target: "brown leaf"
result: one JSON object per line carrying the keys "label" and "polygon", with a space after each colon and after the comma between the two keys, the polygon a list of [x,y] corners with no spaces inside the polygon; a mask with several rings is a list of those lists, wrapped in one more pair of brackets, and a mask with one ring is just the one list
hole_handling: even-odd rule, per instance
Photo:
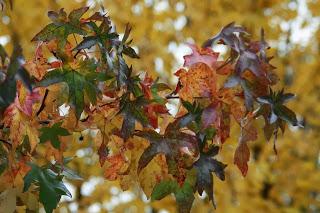
{"label": "brown leaf", "polygon": [[248,169],[248,162],[250,158],[250,152],[246,142],[240,142],[235,152],[234,158],[234,162],[240,170],[243,176],[246,176]]}

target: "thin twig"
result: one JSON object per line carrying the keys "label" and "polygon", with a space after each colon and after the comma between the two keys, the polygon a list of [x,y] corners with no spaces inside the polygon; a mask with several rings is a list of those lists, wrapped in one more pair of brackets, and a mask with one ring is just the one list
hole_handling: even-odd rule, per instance
{"label": "thin twig", "polygon": [[43,110],[45,107],[45,101],[48,95],[49,91],[50,90],[46,89],[45,92],[41,105],[37,113],[36,114],[38,117],[39,115]]}

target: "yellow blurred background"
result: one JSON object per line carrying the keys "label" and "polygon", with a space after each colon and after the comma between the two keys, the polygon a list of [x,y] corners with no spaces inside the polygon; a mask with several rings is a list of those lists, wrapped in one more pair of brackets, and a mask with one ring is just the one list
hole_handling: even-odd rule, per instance
{"label": "yellow blurred background", "polygon": [[[275,56],[271,63],[277,67],[277,72],[281,80],[278,87],[297,94],[297,98],[289,106],[296,111],[299,119],[305,123],[305,129],[289,127],[284,135],[279,136],[277,143],[278,155],[274,154],[272,144],[266,142],[261,134],[256,142],[250,144],[251,156],[247,178],[243,178],[233,162],[233,154],[237,144],[238,129],[234,127],[232,136],[223,147],[225,154],[220,159],[229,165],[226,169],[226,179],[223,183],[215,177],[214,181],[217,207],[215,211],[205,195],[196,199],[191,212],[237,212],[241,213],[262,212],[320,212],[320,45],[320,1],[314,0],[138,0],[14,0],[13,11],[2,12],[0,22],[0,43],[10,49],[10,36],[17,32],[27,59],[32,57],[36,46],[30,42],[33,36],[49,22],[46,14],[48,10],[57,10],[62,7],[67,11],[86,5],[91,7],[91,14],[103,5],[113,20],[118,32],[123,32],[127,22],[133,26],[133,43],[142,59],[131,61],[136,72],[146,71],[153,76],[158,76],[163,80],[173,85],[176,81],[172,74],[183,64],[182,56],[190,52],[185,42],[200,44],[220,30],[223,26],[233,21],[245,27],[258,40],[260,28],[264,28],[267,40],[271,46],[270,54]],[[129,191],[122,192],[118,183],[104,180],[103,173],[98,164],[98,157],[91,147],[90,140],[82,143],[75,141],[74,150],[69,151],[78,156],[71,166],[84,177],[84,181],[69,182],[67,186],[73,194],[73,199],[64,199],[56,212],[175,212],[175,202],[172,196],[156,202],[150,202],[138,186],[132,185]],[[223,47],[215,46],[215,50],[224,51]]]}

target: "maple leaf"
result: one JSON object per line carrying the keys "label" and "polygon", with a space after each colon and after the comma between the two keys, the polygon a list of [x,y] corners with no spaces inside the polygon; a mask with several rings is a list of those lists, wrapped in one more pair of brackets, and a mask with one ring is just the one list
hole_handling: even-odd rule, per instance
{"label": "maple leaf", "polygon": [[147,166],[150,161],[158,154],[164,154],[168,162],[169,161],[177,161],[181,156],[181,152],[183,148],[187,148],[195,157],[198,154],[197,139],[195,136],[181,132],[171,133],[170,132],[165,135],[162,135],[152,130],[148,130],[135,133],[136,136],[144,138],[148,140],[150,144],[146,150],[144,151],[139,160],[138,167],[138,172],[140,172],[143,168]]}
{"label": "maple leaf", "polygon": [[25,69],[29,72],[31,76],[33,76],[39,81],[43,78],[47,71],[49,69],[52,67],[48,62],[48,61],[45,57],[44,59],[43,50],[43,44],[39,44],[35,52],[34,58],[31,60],[29,60],[23,65]]}
{"label": "maple leaf", "polygon": [[245,100],[245,104],[247,111],[252,111],[254,102],[255,101],[257,97],[264,95],[268,93],[269,82],[270,81],[265,79],[257,78],[250,72],[244,72],[243,75],[234,74],[228,77],[224,84],[224,88],[235,88],[239,85],[240,85],[243,91],[243,95]]}
{"label": "maple leaf", "polygon": [[40,143],[44,143],[48,141],[50,141],[53,147],[57,149],[61,148],[60,147],[60,143],[59,136],[66,136],[70,135],[70,134],[67,129],[61,127],[62,123],[63,122],[57,122],[59,123],[55,123],[52,127],[44,127],[39,130],[41,132],[40,139]]}
{"label": "maple leaf", "polygon": [[198,63],[203,63],[207,65],[212,69],[214,69],[216,68],[216,64],[219,54],[219,53],[213,51],[212,49],[208,48],[198,48],[196,45],[192,44],[188,44],[192,51],[192,54],[184,56],[184,67],[190,67],[195,64]]}
{"label": "maple leaf", "polygon": [[20,145],[23,141],[26,135],[28,136],[30,144],[31,147],[30,152],[32,152],[38,143],[39,139],[38,138],[38,132],[37,128],[38,124],[36,120],[31,117],[31,118],[24,113],[19,109],[15,103],[13,103],[8,107],[4,113],[4,118],[3,120],[6,127],[10,128],[10,132],[9,137],[13,146],[14,149]]}
{"label": "maple leaf", "polygon": [[201,196],[204,190],[212,202],[213,206],[215,207],[214,195],[213,190],[213,177],[212,173],[214,172],[217,177],[222,180],[226,179],[225,178],[224,170],[226,166],[226,165],[212,158],[213,156],[217,155],[219,151],[219,147],[216,146],[212,148],[210,152],[206,153],[202,153],[200,154],[200,158],[193,165],[197,172],[196,186],[198,191]]}
{"label": "maple leaf", "polygon": [[182,87],[178,93],[180,98],[186,101],[192,102],[195,97],[211,97],[216,94],[216,90],[217,78],[215,72],[210,67],[203,63],[198,63],[190,67],[188,71],[184,69],[180,69],[174,74],[179,77],[179,81]]}
{"label": "maple leaf", "polygon": [[85,7],[74,10],[70,13],[68,19],[66,12],[62,9],[57,13],[58,12],[50,11],[48,12],[48,16],[51,20],[53,23],[49,24],[36,35],[31,41],[50,41],[54,39],[58,39],[59,44],[59,48],[63,49],[67,43],[67,39],[70,34],[74,34],[85,35],[88,33],[86,31],[82,29],[81,24],[79,20],[83,15],[89,8],[90,7]]}
{"label": "maple leaf", "polygon": [[140,122],[143,126],[148,126],[149,122],[148,118],[144,112],[143,107],[145,105],[149,102],[142,97],[136,99],[136,100],[132,101],[128,100],[128,96],[124,96],[120,104],[120,112],[118,113],[122,113],[124,117],[123,122],[121,129],[121,137],[125,140],[127,140],[133,133],[135,129],[135,123],[136,121]]}
{"label": "maple leaf", "polygon": [[270,94],[267,96],[258,97],[257,100],[260,103],[264,105],[268,105],[271,109],[269,116],[269,123],[271,124],[277,121],[277,119],[281,119],[289,123],[294,126],[295,126],[299,125],[296,116],[294,112],[285,106],[282,104],[284,104],[290,100],[295,97],[295,95],[291,93],[284,93],[284,89],[278,92],[273,92],[270,88]]}
{"label": "maple leaf", "polygon": [[79,119],[82,112],[83,112],[85,105],[84,96],[84,92],[87,95],[92,103],[96,102],[97,91],[96,84],[97,79],[93,78],[92,80],[90,73],[86,75],[83,75],[78,72],[74,70],[62,69],[57,69],[51,71],[46,74],[42,81],[38,82],[37,86],[42,87],[46,87],[57,83],[64,82],[68,85],[69,101],[75,109],[77,118]]}
{"label": "maple leaf", "polygon": [[244,28],[243,28],[239,26],[235,26],[235,22],[232,22],[230,23],[224,27],[222,29],[217,35],[207,40],[202,46],[205,47],[209,47],[213,45],[214,43],[215,42],[221,40],[227,45],[232,48],[235,48],[235,44],[238,40],[238,38],[235,33],[247,33]]}
{"label": "maple leaf", "polygon": [[285,124],[286,122],[294,126],[304,127],[301,123],[299,123],[294,112],[288,108],[284,104],[286,103],[295,97],[295,95],[291,93],[284,93],[283,88],[280,92],[275,92],[270,89],[269,94],[270,95],[258,97],[257,100],[261,105],[259,109],[255,112],[255,117],[262,115],[265,121],[264,129],[263,127],[265,137],[268,142],[274,134],[274,142],[273,140],[274,148],[274,152],[277,153],[276,144],[277,137],[279,127],[284,134],[285,129]]}
{"label": "maple leaf", "polygon": [[257,139],[258,135],[257,131],[253,124],[253,114],[248,114],[247,117],[242,120],[241,125],[241,134],[239,139],[239,143],[234,155],[234,164],[236,164],[240,170],[243,176],[246,176],[248,169],[248,162],[250,159],[250,151],[247,145],[247,142],[251,141],[255,141]]}
{"label": "maple leaf", "polygon": [[75,157],[68,157],[66,158],[62,158],[64,159],[60,162],[55,162],[54,164],[50,163],[47,165],[46,166],[46,167],[50,167],[50,169],[57,173],[61,174],[66,178],[70,180],[83,180],[83,178],[79,176],[79,174],[75,171],[69,167],[68,166],[67,164],[71,162],[74,158]]}
{"label": "maple leaf", "polygon": [[66,195],[71,197],[71,194],[63,183],[61,177],[53,171],[51,169],[38,167],[37,165],[30,163],[31,170],[28,173],[24,178],[24,186],[23,191],[26,192],[30,187],[32,183],[34,183],[40,186],[39,192],[40,201],[44,206],[46,212],[51,213],[57,206],[60,200],[62,195]]}
{"label": "maple leaf", "polygon": [[242,50],[241,52],[238,60],[235,67],[236,72],[240,74],[246,70],[249,70],[253,72],[256,76],[261,78],[266,77],[266,73],[262,70],[261,63],[259,57],[254,53],[248,50]]}
{"label": "maple leaf", "polygon": [[[38,102],[41,98],[38,88],[33,89],[31,92],[27,91],[26,91],[22,88],[20,88],[17,95],[14,103],[17,108],[25,114],[29,116],[32,116],[32,107],[34,103]],[[20,87],[19,84],[18,87]]]}

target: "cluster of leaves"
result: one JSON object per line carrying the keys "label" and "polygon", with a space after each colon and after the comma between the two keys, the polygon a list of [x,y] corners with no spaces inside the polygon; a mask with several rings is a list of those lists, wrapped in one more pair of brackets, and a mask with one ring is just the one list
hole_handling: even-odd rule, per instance
{"label": "cluster of leaves", "polygon": [[[238,146],[234,155],[234,162],[244,176],[247,174],[250,151],[246,142],[257,140],[258,134],[254,121],[261,115],[264,119],[264,132],[267,142],[273,135],[276,140],[279,127],[284,132],[286,124],[299,125],[295,113],[283,105],[294,95],[281,91],[276,93],[270,88],[277,83],[277,77],[266,53],[268,46],[261,30],[261,40],[253,42],[245,29],[232,23],[224,27],[219,34],[205,42],[201,48],[190,44],[193,53],[184,57],[185,63],[175,74],[179,79],[176,87],[172,92],[169,86],[144,74],[137,75],[127,63],[124,57],[139,58],[129,39],[131,29],[128,24],[121,39],[106,14],[98,13],[84,17],[89,8],[85,7],[72,11],[69,15],[62,9],[57,12],[51,11],[47,14],[52,21],[31,40],[38,44],[34,59],[23,62],[21,51],[17,46],[10,59],[2,47],[0,50],[1,66],[0,102],[1,114],[0,170],[2,179],[13,182],[20,174],[23,178],[25,192],[34,184],[33,193],[39,193],[39,199],[47,212],[52,212],[57,206],[62,195],[72,196],[63,183],[63,177],[69,178],[72,171],[65,166],[65,159],[63,154],[71,144],[70,139],[74,133],[92,129],[99,130],[96,137],[101,139],[96,144],[101,166],[106,169],[105,174],[106,178],[111,180],[120,179],[127,174],[139,175],[147,171],[149,166],[160,155],[164,172],[161,177],[157,176],[151,195],[152,200],[158,200],[174,192],[180,212],[190,212],[196,191],[201,195],[204,190],[215,207],[213,183],[214,174],[221,180],[225,179],[224,171],[227,166],[216,158],[230,135],[231,120],[234,119],[241,129]],[[216,43],[225,44],[229,51],[225,60],[219,60],[219,52],[214,52],[211,47]],[[179,99],[180,103],[177,115],[171,115],[166,105],[170,99]],[[55,164],[46,163],[42,166],[37,164],[41,157],[49,158],[55,159]],[[133,151],[141,146],[140,140],[147,141],[148,145],[141,153]],[[137,165],[132,166],[125,155],[129,151],[132,159],[137,158]],[[62,104],[72,107],[66,112],[60,113]],[[41,153],[41,145],[46,147],[45,154]],[[111,138],[117,138],[117,142]]]}

